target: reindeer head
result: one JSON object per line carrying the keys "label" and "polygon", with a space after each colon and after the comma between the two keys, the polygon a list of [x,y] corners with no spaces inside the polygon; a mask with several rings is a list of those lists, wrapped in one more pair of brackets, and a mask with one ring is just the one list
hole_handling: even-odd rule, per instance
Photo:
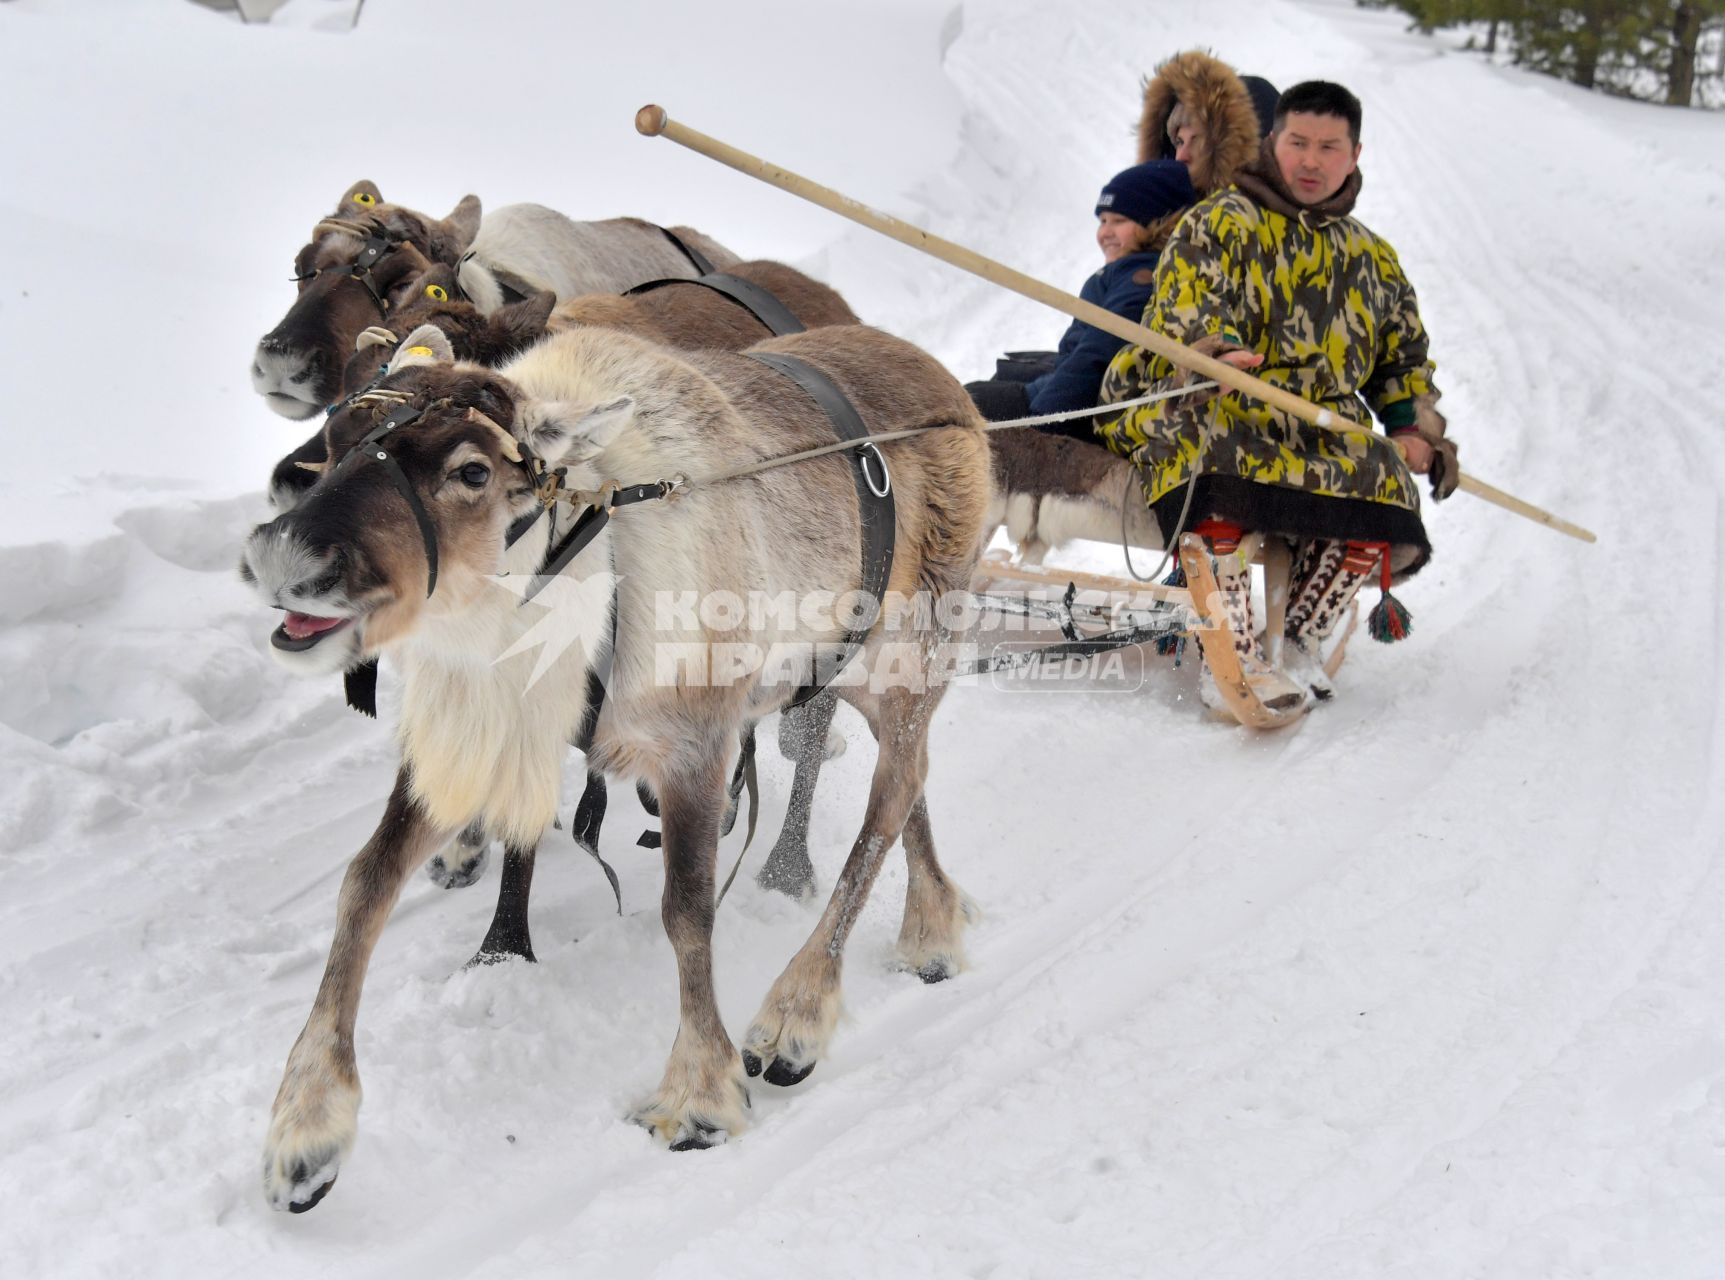
{"label": "reindeer head", "polygon": [[414,281],[434,263],[456,264],[477,233],[481,209],[477,196],[467,195],[441,222],[383,200],[377,187],[364,180],[349,188],[332,216],[319,222],[310,241],[297,253],[293,267],[300,294],[281,322],[258,343],[251,372],[254,389],[278,412],[291,418],[306,418],[338,399],[343,367],[359,333],[368,325],[387,320]]}
{"label": "reindeer head", "polygon": [[399,341],[396,335],[406,334],[424,324],[434,325],[449,339],[457,359],[495,368],[543,336],[556,298],[549,290],[485,315],[459,290],[455,266],[437,263],[413,281],[401,300],[392,306],[389,322],[371,325],[361,332],[341,378],[341,395],[351,395],[370,384],[387,363],[389,354]]}
{"label": "reindeer head", "polygon": [[538,509],[537,469],[576,465],[602,451],[629,420],[634,402],[625,399],[601,407],[532,401],[505,379],[483,368],[454,362],[453,348],[440,330],[429,324],[416,329],[392,355],[390,372],[377,389],[331,414],[324,433],[327,457],[314,484],[291,510],[254,530],[245,547],[240,572],[266,602],[287,612],[270,639],[278,656],[290,667],[311,675],[339,670],[409,635],[428,614],[456,617],[494,590],[491,579],[503,569],[509,528]]}

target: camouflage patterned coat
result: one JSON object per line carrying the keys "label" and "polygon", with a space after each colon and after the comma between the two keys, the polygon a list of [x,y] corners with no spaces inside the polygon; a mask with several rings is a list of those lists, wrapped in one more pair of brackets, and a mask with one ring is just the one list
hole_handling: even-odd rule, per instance
{"label": "camouflage patterned coat", "polygon": [[[1202,201],[1181,222],[1160,259],[1154,296],[1144,315],[1147,326],[1201,350],[1240,347],[1266,357],[1254,374],[1331,410],[1341,419],[1363,420],[1362,398],[1391,431],[1414,426],[1416,398],[1435,399],[1432,368],[1414,293],[1389,245],[1348,215],[1360,185],[1357,172],[1326,205],[1303,209],[1286,193],[1268,141],[1258,160],[1241,172],[1235,186]],[[1134,460],[1166,535],[1172,532],[1193,475],[1203,476],[1186,525],[1214,515],[1258,530],[1398,543],[1398,570],[1428,554],[1413,477],[1389,441],[1368,429],[1326,432],[1234,392],[1203,402],[1166,400],[1096,420],[1098,433],[1111,449]],[[1187,376],[1164,359],[1130,345],[1116,355],[1103,382],[1102,401],[1109,404],[1182,384]]]}

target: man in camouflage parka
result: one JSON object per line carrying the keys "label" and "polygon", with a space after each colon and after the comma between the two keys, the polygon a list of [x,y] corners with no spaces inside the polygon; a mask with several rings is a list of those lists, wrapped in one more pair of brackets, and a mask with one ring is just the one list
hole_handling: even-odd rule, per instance
{"label": "man in camouflage parka", "polygon": [[[1200,202],[1183,219],[1162,255],[1145,325],[1360,423],[1369,405],[1394,441],[1364,427],[1322,430],[1237,393],[1166,400],[1097,420],[1097,431],[1110,448],[1132,459],[1166,539],[1183,530],[1206,534],[1217,556],[1218,578],[1239,628],[1234,641],[1247,667],[1264,667],[1251,636],[1249,571],[1237,549],[1260,535],[1280,535],[1298,543],[1282,662],[1291,680],[1264,679],[1271,701],[1330,694],[1318,660],[1319,646],[1385,553],[1397,574],[1412,574],[1430,555],[1411,472],[1432,473],[1434,494],[1445,497],[1460,476],[1441,416],[1415,296],[1390,246],[1349,215],[1359,190],[1359,101],[1340,85],[1310,81],[1290,89],[1278,102],[1275,130],[1229,188]],[[1103,382],[1102,399],[1111,404],[1189,381],[1170,361],[1129,346],[1116,355]]]}

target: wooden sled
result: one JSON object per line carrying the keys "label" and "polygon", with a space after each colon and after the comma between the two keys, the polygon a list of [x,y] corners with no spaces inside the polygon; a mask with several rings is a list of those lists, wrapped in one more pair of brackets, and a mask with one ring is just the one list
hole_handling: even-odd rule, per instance
{"label": "wooden sled", "polygon": [[[1021,666],[1040,658],[1053,660],[1102,647],[1145,643],[1170,635],[1216,633],[1216,642],[1207,646],[1206,656],[1229,713],[1241,724],[1256,729],[1284,728],[1300,720],[1311,707],[1310,698],[1286,709],[1267,706],[1260,694],[1265,674],[1243,671],[1224,623],[1209,608],[1218,591],[1207,548],[1198,535],[1183,535],[1178,554],[1189,586],[1179,587],[1041,565],[1014,564],[1003,551],[986,554],[973,576],[972,590],[980,607],[1003,612],[1026,613],[1062,627],[1068,640],[1016,656],[1011,665]],[[1291,566],[1285,545],[1271,540],[1261,555],[1266,567],[1267,645],[1279,645]],[[1350,616],[1323,664],[1332,678],[1345,660],[1347,646],[1358,624],[1358,602],[1350,606]],[[1097,630],[1093,624],[1107,616],[1114,627]],[[1000,592],[1041,598],[1036,604]],[[999,670],[1005,664],[998,662],[976,670]],[[1083,599],[1100,594],[1106,603]]]}

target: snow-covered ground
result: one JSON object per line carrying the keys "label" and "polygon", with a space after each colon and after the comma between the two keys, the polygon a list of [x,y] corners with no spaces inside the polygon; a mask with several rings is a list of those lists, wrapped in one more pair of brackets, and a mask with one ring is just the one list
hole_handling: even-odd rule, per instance
{"label": "snow-covered ground", "polygon": [[[847,2],[587,6],[371,0],[352,34],[240,24],[178,0],[15,0],[0,6],[0,349],[6,465],[0,480],[0,1275],[1300,1277],[1715,1277],[1725,1272],[1725,866],[1721,859],[1719,505],[1725,458],[1715,403],[1725,364],[1725,119],[1606,101],[1404,35],[1402,19],[1329,0]],[[280,1069],[316,988],[343,865],[374,825],[394,764],[389,729],[347,713],[334,686],[291,681],[269,660],[264,618],[232,573],[270,463],[302,436],[247,389],[249,349],[287,305],[290,255],[352,180],[438,214],[463,195],[697,224],[744,254],[787,257],[833,282],[862,314],[976,377],[1002,348],[1052,343],[1065,321],[631,128],[642,103],[1068,287],[1093,267],[1092,192],[1131,157],[1139,78],[1163,55],[1198,44],[1283,85],[1318,74],[1348,82],[1366,101],[1363,219],[1392,238],[1420,292],[1462,458],[1480,474],[1597,529],[1585,548],[1460,496],[1429,514],[1438,560],[1404,593],[1418,630],[1395,650],[1356,642],[1338,699],[1283,736],[1254,736],[1198,716],[1191,671],[1156,666],[1133,693],[954,691],[935,724],[929,795],[945,865],[985,909],[963,977],[931,989],[888,968],[904,871],[890,866],[851,945],[846,1020],[829,1059],[792,1091],[755,1087],[755,1128],[720,1150],[671,1156],[621,1117],[656,1081],[674,1029],[675,975],[632,797],[615,797],[606,848],[623,877],[623,919],[592,864],[554,832],[534,883],[537,965],[461,971],[489,919],[495,876],[462,893],[412,881],[374,959],[357,1041],[366,1094],[359,1142],[330,1197],[308,1216],[274,1215],[259,1194],[259,1146]],[[715,950],[721,1007],[735,1035],[815,917],[743,878],[720,912]],[[854,747],[824,775],[813,847],[827,884],[859,821],[870,766],[860,723],[840,718]],[[764,752],[765,832],[776,829],[790,767]],[[1090,546],[1068,561],[1112,571],[1119,552]]]}

